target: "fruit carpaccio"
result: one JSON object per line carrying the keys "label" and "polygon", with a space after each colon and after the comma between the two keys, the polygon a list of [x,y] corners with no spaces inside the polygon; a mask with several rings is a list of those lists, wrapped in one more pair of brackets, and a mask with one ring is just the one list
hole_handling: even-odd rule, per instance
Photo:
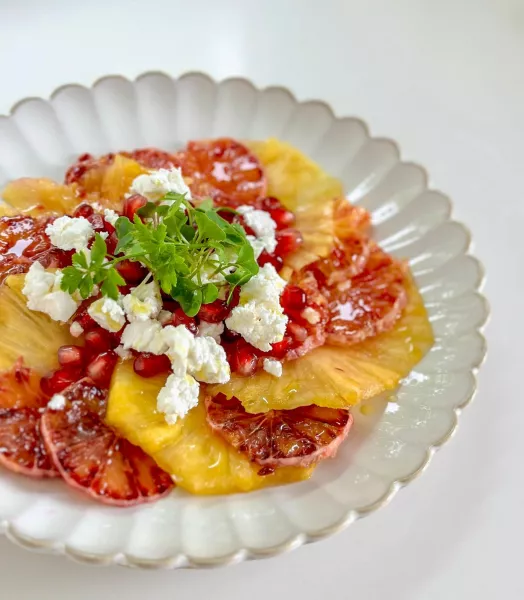
{"label": "fruit carpaccio", "polygon": [[[353,421],[350,410],[356,403],[394,388],[431,347],[433,337],[424,306],[406,265],[383,252],[370,237],[371,219],[368,211],[345,200],[341,183],[292,146],[276,139],[244,143],[228,138],[190,142],[180,151],[144,148],[96,157],[84,153],[67,171],[63,185],[46,179],[20,179],[9,184],[2,194],[11,207],[0,211],[0,448],[0,463],[12,470],[35,477],[60,477],[95,500],[124,506],[157,499],[176,485],[194,494],[218,494],[242,492],[307,479],[319,461],[333,456],[349,432]],[[24,274],[35,260],[50,269],[69,266],[72,253],[53,248],[44,227],[62,213],[89,219],[95,230],[105,233],[108,249],[114,253],[118,241],[114,227],[103,220],[103,209],[110,208],[132,220],[147,199],[128,193],[135,178],[152,170],[180,168],[196,203],[209,196],[219,206],[235,208],[245,204],[267,212],[276,225],[276,249],[271,254],[264,250],[258,259],[259,267],[271,263],[287,282],[280,301],[288,322],[283,339],[263,353],[226,326],[218,339],[225,350],[233,374],[228,384],[202,385],[199,405],[171,426],[156,409],[156,398],[171,368],[166,356],[134,351],[125,362],[117,354],[121,333],[111,333],[99,326],[87,312],[92,299],[82,302],[71,320],[80,336],[73,339],[68,327],[27,309],[22,291]],[[229,304],[221,298],[203,306],[195,317],[188,317],[174,300],[163,297],[164,325],[183,325],[196,336],[201,323],[219,325],[239,302],[238,291]],[[149,275],[140,263],[124,260],[117,266],[128,290]],[[283,361],[283,374],[279,378],[263,370],[266,358]],[[55,393],[63,397],[63,408],[49,409],[46,404]],[[243,225],[243,217],[223,211],[223,217]]]}

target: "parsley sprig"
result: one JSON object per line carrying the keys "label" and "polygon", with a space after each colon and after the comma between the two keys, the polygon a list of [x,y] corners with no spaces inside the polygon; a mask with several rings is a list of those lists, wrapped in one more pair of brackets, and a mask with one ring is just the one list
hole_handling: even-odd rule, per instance
{"label": "parsley sprig", "polygon": [[102,294],[115,299],[118,295],[118,286],[126,284],[115,267],[122,260],[138,261],[146,266],[163,291],[179,303],[186,314],[192,316],[197,314],[202,304],[208,304],[217,299],[221,288],[227,286],[230,299],[235,287],[243,285],[258,273],[258,266],[251,246],[242,227],[235,223],[228,223],[219,212],[231,210],[213,206],[211,200],[206,200],[196,207],[180,194],[168,193],[158,205],[150,202],[140,209],[132,222],[127,217],[120,217],[115,224],[118,241],[114,256],[108,256],[105,241],[97,233],[90,253],[76,253],[73,257],[73,265],[64,269],[61,288],[71,293],[78,290],[84,299],[91,294],[95,285],[101,285]]}

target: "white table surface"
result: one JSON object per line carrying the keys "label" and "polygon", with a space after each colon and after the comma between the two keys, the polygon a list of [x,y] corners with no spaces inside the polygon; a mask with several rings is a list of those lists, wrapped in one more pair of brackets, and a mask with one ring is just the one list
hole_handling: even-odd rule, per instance
{"label": "white table surface", "polygon": [[524,494],[524,402],[522,396],[524,321],[521,310],[524,300],[524,2],[517,0],[181,0],[91,0],[82,4],[67,0],[0,0],[0,114],[23,96],[49,95],[55,87],[68,82],[92,83],[98,76],[117,72],[132,77],[146,70],[164,70],[176,74],[189,70],[204,70],[218,78],[245,74],[260,85],[284,84],[303,97],[322,97],[332,104],[336,111],[365,118],[375,135],[392,137],[400,143],[405,158],[422,163],[430,171],[433,184],[453,197],[457,216],[472,229],[476,251],[488,272],[486,291],[494,312],[487,332],[489,353],[479,379],[480,391],[474,404],[467,409],[457,435],[435,458],[428,471],[384,508],[337,536],[281,557],[214,571],[145,572],[78,565],[63,558],[29,553],[0,538],[0,598],[52,600],[175,598],[249,599],[333,597],[372,600],[482,600],[523,598],[522,549]]}

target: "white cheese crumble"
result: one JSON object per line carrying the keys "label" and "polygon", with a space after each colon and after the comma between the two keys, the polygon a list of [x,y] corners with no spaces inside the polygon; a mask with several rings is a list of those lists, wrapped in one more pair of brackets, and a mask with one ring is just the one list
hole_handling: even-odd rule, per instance
{"label": "white cheese crumble", "polygon": [[126,360],[132,357],[132,354],[130,350],[124,349],[123,345],[118,345],[114,350],[114,351],[122,360]]}
{"label": "white cheese crumble", "polygon": [[198,337],[209,337],[213,338],[216,342],[220,342],[220,337],[224,330],[224,322],[217,323],[213,323],[201,320],[198,326]]}
{"label": "white cheese crumble", "polygon": [[70,333],[74,338],[78,337],[82,335],[84,331],[83,327],[76,321],[70,325]]}
{"label": "white cheese crumble", "polygon": [[164,338],[162,325],[158,321],[152,320],[147,321],[135,321],[127,325],[124,330],[121,338],[121,342],[124,349],[129,350],[131,349],[140,352],[149,352],[155,354],[164,354],[168,348]]}
{"label": "white cheese crumble", "polygon": [[230,367],[223,347],[210,337],[198,337],[193,339],[192,343],[189,350],[188,361],[188,372],[200,381],[208,383],[226,383],[230,378]]}
{"label": "white cheese crumble", "polygon": [[183,325],[174,326],[168,325],[162,331],[161,336],[166,348],[165,352],[171,361],[173,372],[177,375],[182,376],[187,371],[189,354],[194,338],[193,334]]}
{"label": "white cheese crumble", "polygon": [[115,226],[116,222],[120,215],[115,211],[111,209],[106,208],[103,212],[104,216],[104,220],[110,224],[110,225]]}
{"label": "white cheese crumble", "polygon": [[25,277],[24,287],[21,292],[27,297],[27,306],[30,310],[42,312],[50,316],[54,321],[67,322],[75,312],[79,304],[71,295],[60,289],[60,283],[62,278],[62,274],[60,270],[54,272],[47,272],[39,262],[34,262],[31,266]]}
{"label": "white cheese crumble", "polygon": [[88,313],[98,325],[111,332],[115,332],[120,331],[126,322],[125,313],[122,307],[122,299],[114,300],[108,297],[102,297],[91,304],[88,308]]}
{"label": "white cheese crumble", "polygon": [[307,307],[302,311],[301,315],[307,322],[313,325],[318,324],[320,321],[321,317],[320,313],[311,307]]}
{"label": "white cheese crumble", "polygon": [[146,321],[149,319],[157,317],[161,310],[162,306],[162,301],[159,287],[155,281],[147,284],[141,285],[131,290],[129,294],[125,295],[123,299],[123,306],[129,322],[138,321]]}
{"label": "white cheese crumble", "polygon": [[288,320],[280,304],[280,296],[286,284],[285,280],[280,277],[272,265],[268,263],[261,268],[258,274],[241,288],[239,305],[233,309],[229,317],[225,322],[228,328],[240,334],[250,344],[263,351],[270,351],[272,344],[282,341],[284,336]]}
{"label": "white cheese crumble", "polygon": [[265,249],[270,255],[275,251],[277,243],[275,234],[276,230],[276,223],[270,216],[268,212],[255,209],[251,206],[243,205],[236,209],[243,217],[246,226],[252,229],[256,236],[248,235],[247,238],[254,250],[255,257],[258,258]]}
{"label": "white cheese crumble", "polygon": [[153,202],[157,202],[168,193],[172,192],[186,195],[186,199],[191,199],[191,194],[189,189],[183,178],[180,168],[173,168],[171,169],[161,169],[145,174],[139,175],[132,183],[130,190],[130,194],[139,194]]}
{"label": "white cheese crumble", "polygon": [[265,358],[263,362],[263,369],[268,373],[276,377],[281,377],[283,370],[282,364],[279,360],[269,358]]}
{"label": "white cheese crumble", "polygon": [[45,232],[49,237],[52,244],[56,247],[63,250],[74,250],[79,251],[87,247],[88,242],[94,235],[94,230],[89,221],[83,217],[75,217],[63,216],[56,219],[46,227]]}
{"label": "white cheese crumble", "polygon": [[158,319],[160,323],[164,325],[172,321],[173,313],[167,310],[161,310],[158,315]]}
{"label": "white cheese crumble", "polygon": [[46,407],[52,410],[62,410],[65,408],[66,402],[66,397],[61,394],[54,394],[49,401]]}
{"label": "white cheese crumble", "polygon": [[165,414],[165,418],[168,424],[175,424],[178,418],[184,418],[191,409],[197,406],[199,398],[199,384],[191,375],[187,374],[180,376],[172,373],[167,379],[166,383],[159,393],[157,399],[157,410]]}

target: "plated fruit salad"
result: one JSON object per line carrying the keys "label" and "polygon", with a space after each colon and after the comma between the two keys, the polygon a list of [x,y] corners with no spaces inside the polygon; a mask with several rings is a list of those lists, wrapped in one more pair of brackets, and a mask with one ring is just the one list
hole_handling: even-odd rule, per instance
{"label": "plated fruit salad", "polygon": [[351,430],[354,406],[397,386],[434,343],[423,302],[405,263],[388,255],[373,241],[370,214],[345,200],[342,185],[296,149],[275,139],[246,143],[226,138],[191,142],[177,153],[148,148],[95,157],[85,153],[66,171],[64,183],[26,178],[13,181],[4,190],[0,221],[0,464],[29,477],[56,477],[98,501],[123,506],[156,500],[177,486],[196,494],[236,493],[307,479],[322,460],[333,457]]}

